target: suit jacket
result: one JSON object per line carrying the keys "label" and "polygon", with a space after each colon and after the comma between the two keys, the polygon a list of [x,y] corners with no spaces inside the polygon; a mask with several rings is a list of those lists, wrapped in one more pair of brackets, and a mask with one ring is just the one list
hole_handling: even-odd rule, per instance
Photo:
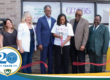
{"label": "suit jacket", "polygon": [[[81,18],[79,22],[78,23],[77,27],[76,28],[74,39],[76,40],[74,40],[75,42],[75,46],[77,50],[80,50],[80,47],[83,46],[81,45],[86,46],[87,40],[88,40],[89,28],[89,22],[85,19]],[[70,22],[72,25],[73,27],[74,25],[75,19],[72,19]]]}
{"label": "suit jacket", "polygon": [[[107,53],[108,48],[109,44],[109,31],[108,27],[105,26],[101,24],[100,25],[97,30],[95,37],[94,36],[95,42],[95,52],[97,56],[99,56],[103,53]],[[89,47],[89,42],[93,29],[94,26],[91,26],[89,29],[89,36],[87,44],[87,51],[89,51],[90,45]]]}
{"label": "suit jacket", "polygon": [[51,32],[51,30],[52,29],[54,24],[56,21],[55,19],[51,18],[51,28],[50,30],[46,17],[44,16],[40,18],[39,17],[36,27],[37,27],[36,30],[37,28],[36,32],[37,36],[38,45],[43,45],[43,47],[47,47],[51,41],[52,45],[54,42],[54,38]]}

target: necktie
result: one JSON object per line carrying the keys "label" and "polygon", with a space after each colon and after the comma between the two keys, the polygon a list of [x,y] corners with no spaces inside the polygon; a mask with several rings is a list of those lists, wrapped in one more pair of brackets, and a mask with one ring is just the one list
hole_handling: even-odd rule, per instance
{"label": "necktie", "polygon": [[96,31],[96,27],[98,26],[95,26],[93,31]]}

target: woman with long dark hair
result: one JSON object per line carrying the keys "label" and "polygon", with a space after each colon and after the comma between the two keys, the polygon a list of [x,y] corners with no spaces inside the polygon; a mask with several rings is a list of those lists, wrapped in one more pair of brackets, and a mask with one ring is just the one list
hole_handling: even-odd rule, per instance
{"label": "woman with long dark hair", "polygon": [[[54,55],[55,53],[54,58],[54,63],[55,61],[54,65],[55,71],[56,74],[60,74],[61,72],[61,68],[62,68],[64,73],[68,73],[69,65],[69,56],[70,42],[71,36],[74,36],[72,28],[72,25],[69,23],[68,22],[66,17],[65,14],[60,14],[58,17],[57,22],[55,23],[51,32],[52,32],[54,37],[55,37],[54,42],[54,51],[55,51]],[[63,69],[62,67],[63,65]]]}
{"label": "woman with long dark hair", "polygon": [[3,24],[3,27],[1,31],[0,32],[0,48],[7,46],[13,47],[17,49],[17,31],[14,27],[12,22],[11,19],[6,19]]}

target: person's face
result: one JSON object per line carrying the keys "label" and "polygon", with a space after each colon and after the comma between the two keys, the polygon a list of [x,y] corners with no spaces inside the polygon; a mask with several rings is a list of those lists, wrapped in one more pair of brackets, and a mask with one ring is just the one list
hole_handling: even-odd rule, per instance
{"label": "person's face", "polygon": [[51,15],[51,8],[49,7],[47,7],[44,12],[47,17],[50,17]]}
{"label": "person's face", "polygon": [[76,11],[75,16],[76,20],[79,21],[82,16],[82,11]]}
{"label": "person's face", "polygon": [[95,26],[99,25],[101,22],[100,17],[98,16],[96,16],[94,20],[94,22]]}
{"label": "person's face", "polygon": [[65,17],[63,15],[60,19],[60,24],[64,25],[65,23]]}
{"label": "person's face", "polygon": [[28,23],[30,23],[32,18],[31,17],[28,13],[26,16],[26,20],[24,20]]}
{"label": "person's face", "polygon": [[12,24],[10,20],[7,20],[6,23],[6,27],[8,28],[12,28]]}

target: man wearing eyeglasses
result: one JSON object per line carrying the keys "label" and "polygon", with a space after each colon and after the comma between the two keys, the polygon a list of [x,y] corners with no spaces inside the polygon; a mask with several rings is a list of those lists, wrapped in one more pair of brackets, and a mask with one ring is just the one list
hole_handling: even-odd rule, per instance
{"label": "man wearing eyeglasses", "polygon": [[[89,24],[87,20],[83,18],[82,19],[83,11],[81,9],[77,9],[79,10],[76,10],[75,17],[75,19],[73,19],[69,22],[72,24],[74,33],[76,35],[73,37],[71,37],[70,54],[70,55],[72,63],[74,62],[85,62],[85,47],[88,39],[89,29]],[[85,65],[81,66],[74,65],[72,64],[72,73],[85,73]]]}
{"label": "man wearing eyeglasses", "polygon": [[[94,25],[92,25],[89,29],[89,36],[87,44],[87,52],[89,55],[90,61],[91,63],[102,64],[103,62],[103,54],[106,54],[108,49],[109,43],[109,31],[108,27],[105,26],[101,24],[101,16],[100,15],[96,15],[94,21]],[[100,66],[90,65],[90,73],[102,72],[102,66]]]}
{"label": "man wearing eyeglasses", "polygon": [[[37,26],[36,25],[37,29],[36,27],[37,31],[36,29],[37,34],[36,32],[37,36],[38,45],[40,52],[40,60],[45,63],[46,63],[47,56],[48,58],[48,74],[51,74],[53,70],[53,48],[54,38],[51,32],[51,28],[52,30],[54,23],[57,21],[55,19],[51,17],[51,6],[50,5],[46,5],[44,8],[44,13],[46,14],[42,17],[38,19]],[[46,74],[46,69],[44,65],[44,64],[41,63],[40,65],[41,69],[41,74]]]}

